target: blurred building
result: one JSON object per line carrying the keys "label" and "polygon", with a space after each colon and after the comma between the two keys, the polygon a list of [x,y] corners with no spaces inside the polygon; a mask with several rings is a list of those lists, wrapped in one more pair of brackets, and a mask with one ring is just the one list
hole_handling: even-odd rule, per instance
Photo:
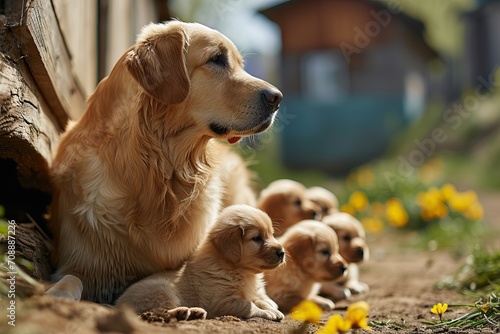
{"label": "blurred building", "polygon": [[428,70],[428,62],[439,55],[423,40],[424,28],[422,23],[402,13],[399,0],[393,3],[362,0],[291,0],[260,12],[280,26],[282,35],[281,74],[281,88],[285,96],[281,112],[283,161],[290,168],[318,168],[331,173],[343,173],[384,153],[390,142],[407,124],[421,113],[425,105],[431,83]]}
{"label": "blurred building", "polygon": [[474,11],[469,12],[464,15],[466,31],[465,38],[465,46],[464,63],[466,71],[465,76],[465,85],[462,89],[480,86],[484,90],[491,89],[493,84],[492,79],[493,74],[500,64],[500,1],[496,0],[477,0],[477,6]]}

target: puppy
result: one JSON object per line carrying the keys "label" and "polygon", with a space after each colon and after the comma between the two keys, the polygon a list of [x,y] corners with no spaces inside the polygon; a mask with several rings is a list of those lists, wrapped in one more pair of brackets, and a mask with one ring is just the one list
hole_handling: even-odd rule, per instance
{"label": "puppy", "polygon": [[[53,193],[50,215],[55,237],[57,270],[53,278],[58,281],[65,275],[73,275],[83,282],[82,299],[110,304],[131,284],[154,273],[167,269],[178,269],[193,252],[220,211],[221,194],[226,188],[220,176],[225,151],[213,138],[219,138],[233,145],[243,137],[264,131],[272,124],[282,96],[275,87],[246,73],[243,68],[243,61],[234,44],[219,32],[198,24],[174,21],[164,24],[150,24],[144,28],[137,41],[118,61],[108,77],[102,80],[88,101],[86,112],[81,119],[67,129],[60,142],[51,169]],[[67,291],[69,283],[51,288],[51,294],[79,297],[80,285],[74,284],[75,291]]]}
{"label": "puppy", "polygon": [[257,207],[267,213],[275,224],[275,235],[279,236],[286,232],[289,227],[300,221],[308,219],[321,219],[321,208],[310,200],[305,197],[306,189],[301,183],[287,179],[282,179],[270,183],[267,187],[261,191],[257,203]]}
{"label": "puppy", "polygon": [[291,308],[305,299],[314,301],[325,310],[330,310],[334,308],[334,303],[330,300],[317,295],[319,291],[321,283],[337,280],[345,274],[347,263],[339,254],[339,248],[337,236],[333,230],[323,223],[312,220],[305,220],[291,227],[278,239],[284,247],[287,253],[287,264],[273,271],[265,272],[266,289],[268,296],[275,301],[283,312],[289,312]]}
{"label": "puppy", "polygon": [[333,193],[326,189],[322,187],[311,187],[307,189],[305,194],[306,198],[317,204],[321,209],[322,217],[339,211],[339,203],[337,197]]}
{"label": "puppy", "polygon": [[334,283],[322,284],[321,293],[330,297],[336,301],[349,298],[353,294],[366,292],[370,289],[367,284],[359,281],[359,271],[358,264],[369,259],[369,250],[366,241],[366,235],[361,223],[355,218],[349,214],[340,212],[323,217],[322,221],[333,229],[338,235],[340,246],[340,254],[348,263],[348,272],[346,277]]}
{"label": "puppy", "polygon": [[[181,270],[160,273],[149,277],[129,287],[117,302],[118,306],[126,304],[131,305],[138,314],[156,308],[168,308],[170,316],[185,315],[186,308],[199,307],[204,309],[208,318],[226,315],[231,315],[242,318],[258,317],[278,321],[283,320],[283,314],[277,309],[276,304],[265,295],[260,273],[278,267],[284,260],[285,253],[281,244],[277,242],[273,235],[273,227],[270,218],[263,211],[244,205],[234,205],[223,210],[207,237]],[[199,308],[194,310],[195,318],[200,318]]]}

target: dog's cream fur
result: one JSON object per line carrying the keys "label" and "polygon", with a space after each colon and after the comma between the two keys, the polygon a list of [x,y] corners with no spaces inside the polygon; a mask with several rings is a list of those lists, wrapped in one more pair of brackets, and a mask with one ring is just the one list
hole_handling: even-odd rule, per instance
{"label": "dog's cream fur", "polygon": [[[83,281],[83,299],[110,303],[131,284],[157,271],[179,268],[192,253],[219,213],[222,192],[233,189],[222,184],[220,173],[228,168],[220,165],[226,149],[211,139],[220,138],[234,144],[242,137],[263,131],[272,124],[282,94],[269,83],[251,76],[243,70],[243,60],[234,45],[220,33],[199,24],[174,21],[166,24],[150,24],[144,28],[137,41],[119,60],[108,77],[103,79],[89,99],[86,112],[62,137],[51,170],[54,192],[50,211],[57,249],[57,270],[55,280],[71,273]],[[58,291],[57,283],[53,295],[63,295],[68,291]],[[226,203],[233,203],[230,194],[226,193]]]}
{"label": "dog's cream fur", "polygon": [[312,220],[306,220],[298,223],[289,228],[278,240],[286,250],[287,256],[287,263],[273,271],[265,273],[266,287],[267,294],[276,302],[281,310],[286,312],[305,299],[312,300],[326,310],[334,309],[334,303],[330,300],[317,295],[322,283],[337,280],[345,274],[347,263],[339,254],[338,240],[334,231],[323,223]]}
{"label": "dog's cream fur", "polygon": [[[260,274],[265,270],[272,270],[284,261],[284,250],[274,237],[272,223],[269,217],[263,211],[244,205],[233,205],[223,210],[205,241],[199,247],[181,270],[159,273],[145,279],[129,287],[117,301],[117,305],[131,305],[138,314],[156,308],[169,309],[169,316],[185,315],[186,308],[199,307],[206,310],[208,318],[226,315],[233,315],[241,318],[260,317],[271,320],[281,320],[284,316],[264,292]],[[199,318],[199,312],[194,312],[194,318]]]}
{"label": "dog's cream fur", "polygon": [[285,233],[287,229],[297,222],[308,219],[321,219],[321,209],[317,204],[306,198],[306,187],[297,181],[286,179],[281,179],[272,182],[264,189],[259,194],[257,205],[259,208],[267,213],[275,224],[275,235],[279,236]]}
{"label": "dog's cream fur", "polygon": [[323,217],[322,221],[333,229],[339,237],[339,253],[348,262],[348,270],[347,275],[342,279],[332,283],[323,284],[321,288],[321,293],[331,298],[335,301],[349,298],[353,294],[357,294],[369,291],[369,288],[367,284],[359,280],[359,269],[358,264],[369,259],[369,249],[366,240],[366,235],[361,223],[354,217],[349,214],[341,212],[339,212]]}

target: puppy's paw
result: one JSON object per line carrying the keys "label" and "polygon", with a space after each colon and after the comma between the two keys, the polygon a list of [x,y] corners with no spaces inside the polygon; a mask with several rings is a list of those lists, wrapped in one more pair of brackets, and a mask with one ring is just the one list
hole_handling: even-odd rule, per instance
{"label": "puppy's paw", "polygon": [[178,321],[187,320],[206,319],[207,313],[204,309],[196,307],[191,308],[185,307],[178,307],[168,311],[165,316],[170,319],[175,319]]}
{"label": "puppy's paw", "polygon": [[346,284],[346,286],[350,291],[353,294],[357,294],[364,293],[369,291],[369,287],[366,283],[358,281],[348,281]]}
{"label": "puppy's paw", "polygon": [[314,302],[320,306],[324,311],[329,311],[334,309],[335,307],[335,303],[331,300],[317,295],[310,298],[310,300]]}
{"label": "puppy's paw", "polygon": [[262,310],[262,312],[261,317],[268,320],[275,321],[281,321],[284,317],[282,313],[276,310],[275,311],[267,310]]}

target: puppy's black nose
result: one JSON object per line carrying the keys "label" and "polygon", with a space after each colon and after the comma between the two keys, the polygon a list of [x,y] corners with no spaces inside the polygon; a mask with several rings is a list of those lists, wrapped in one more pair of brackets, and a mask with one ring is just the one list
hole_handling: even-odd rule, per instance
{"label": "puppy's black nose", "polygon": [[349,268],[345,265],[342,265],[341,270],[342,274],[343,273]]}
{"label": "puppy's black nose", "polygon": [[364,256],[364,252],[363,248],[358,248],[355,250],[356,254],[357,257],[362,259]]}
{"label": "puppy's black nose", "polygon": [[274,88],[268,88],[270,89],[265,89],[261,91],[262,102],[263,102],[267,109],[271,112],[273,112],[277,110],[282,99],[282,93],[278,90]]}
{"label": "puppy's black nose", "polygon": [[282,260],[283,260],[283,259],[285,255],[285,254],[284,250],[280,249],[281,250],[277,250],[276,253],[279,259]]}

